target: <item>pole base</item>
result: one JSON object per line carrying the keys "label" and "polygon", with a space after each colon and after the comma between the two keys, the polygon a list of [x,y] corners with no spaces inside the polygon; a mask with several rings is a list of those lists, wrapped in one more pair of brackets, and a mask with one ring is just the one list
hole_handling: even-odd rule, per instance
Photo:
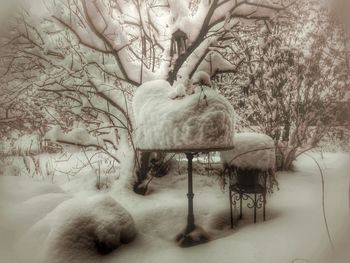
{"label": "pole base", "polygon": [[176,236],[176,240],[177,244],[181,247],[190,247],[205,243],[209,241],[210,239],[209,235],[204,231],[202,227],[198,226],[194,226],[196,227],[190,232],[186,234],[186,229]]}

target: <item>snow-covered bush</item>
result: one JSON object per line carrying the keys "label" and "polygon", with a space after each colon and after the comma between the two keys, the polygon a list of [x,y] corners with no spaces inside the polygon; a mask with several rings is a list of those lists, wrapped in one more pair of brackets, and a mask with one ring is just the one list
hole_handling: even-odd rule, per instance
{"label": "snow-covered bush", "polygon": [[[300,1],[290,11],[296,15],[282,26],[277,23],[272,27],[261,24],[248,33],[239,30],[240,38],[236,40],[241,58],[247,61],[240,66],[238,73],[231,76],[226,75],[219,86],[220,91],[232,102],[237,113],[243,120],[236,125],[249,126],[255,130],[269,135],[275,140],[277,159],[277,169],[282,170],[287,170],[292,168],[293,161],[302,153],[318,146],[323,137],[338,127],[349,125],[348,114],[350,102],[350,78],[348,61],[349,57],[346,37],[344,31],[331,20],[319,1]],[[253,31],[256,38],[251,37]]]}
{"label": "snow-covered bush", "polygon": [[135,120],[135,144],[137,148],[144,150],[151,150],[160,149],[165,150],[188,149],[203,149],[228,147],[233,144],[234,122],[234,112],[233,108],[225,98],[212,89],[208,89],[176,99],[171,96],[174,89],[167,81],[161,80],[157,80],[146,83],[139,87],[134,96],[133,105]]}
{"label": "snow-covered bush", "polygon": [[136,237],[136,229],[131,215],[119,204],[110,197],[102,196],[85,198],[73,198],[62,203],[55,209],[45,217],[30,228],[20,241],[18,245],[18,255],[28,255],[32,251],[37,251],[36,262],[82,262],[88,260],[95,260],[102,255],[109,253],[123,244],[131,242]]}

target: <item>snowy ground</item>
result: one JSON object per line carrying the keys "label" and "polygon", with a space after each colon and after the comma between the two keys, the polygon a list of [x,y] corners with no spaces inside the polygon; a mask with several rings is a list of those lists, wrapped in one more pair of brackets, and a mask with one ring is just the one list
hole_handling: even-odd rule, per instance
{"label": "snowy ground", "polygon": [[[205,244],[189,248],[179,248],[173,238],[185,227],[187,208],[187,180],[183,164],[178,170],[175,166],[173,173],[165,177],[154,179],[151,183],[151,193],[147,196],[139,196],[127,189],[118,187],[118,180],[116,180],[112,189],[96,192],[93,188],[96,179],[92,174],[77,176],[70,181],[64,180],[64,175],[54,180],[66,193],[59,193],[60,189],[41,182],[31,188],[32,179],[24,178],[25,176],[16,177],[10,185],[8,180],[1,180],[0,194],[1,198],[0,205],[4,217],[14,212],[15,205],[34,195],[56,192],[56,194],[43,196],[40,208],[34,205],[31,210],[24,206],[16,221],[9,223],[0,219],[0,262],[17,262],[16,258],[24,258],[26,262],[30,262],[37,252],[18,249],[17,241],[33,221],[38,220],[38,214],[47,214],[44,201],[54,207],[59,203],[72,196],[86,197],[96,195],[109,195],[129,211],[134,219],[139,233],[133,243],[123,246],[106,256],[91,258],[91,262],[125,262],[136,263],[151,262],[155,263],[162,262],[172,263],[185,262],[237,262],[241,263],[256,262],[262,263],[303,262],[310,260],[314,262],[336,262],[330,257],[331,248],[328,240],[322,213],[322,185],[317,166],[309,157],[304,155],[297,160],[294,172],[277,173],[281,189],[268,198],[267,211],[267,221],[262,223],[259,216],[256,225],[252,221],[252,212],[245,208],[243,220],[238,222],[232,231],[229,225],[229,204],[227,191],[222,191],[217,177],[207,175],[201,168],[195,171],[194,179],[195,199],[194,198],[196,222],[211,234],[212,240]],[[326,153],[323,160],[319,154],[314,153],[324,172],[325,180],[325,204],[330,234],[339,254],[346,250],[350,240],[346,238],[349,220],[349,182],[350,160],[349,155],[341,153]],[[28,254],[19,256],[20,252]],[[338,262],[349,262],[344,259]]]}

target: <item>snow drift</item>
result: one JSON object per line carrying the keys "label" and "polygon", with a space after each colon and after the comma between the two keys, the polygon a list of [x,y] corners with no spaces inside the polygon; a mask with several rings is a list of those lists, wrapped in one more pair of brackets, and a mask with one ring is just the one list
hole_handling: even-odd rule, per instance
{"label": "snow drift", "polygon": [[254,133],[237,133],[235,136],[234,145],[234,149],[227,151],[221,152],[221,159],[224,164],[244,169],[258,169],[264,171],[266,171],[270,169],[274,169],[275,165],[275,147],[274,142],[272,138],[264,134]]}
{"label": "snow drift", "polygon": [[234,123],[234,110],[228,101],[216,91],[212,89],[208,89],[189,95],[185,95],[181,97],[176,97],[172,96],[176,88],[172,87],[167,81],[161,80],[154,80],[146,83],[140,86],[135,93],[133,101],[133,106],[135,126],[135,144],[138,149],[143,150],[172,150],[201,149],[231,147],[233,143]]}

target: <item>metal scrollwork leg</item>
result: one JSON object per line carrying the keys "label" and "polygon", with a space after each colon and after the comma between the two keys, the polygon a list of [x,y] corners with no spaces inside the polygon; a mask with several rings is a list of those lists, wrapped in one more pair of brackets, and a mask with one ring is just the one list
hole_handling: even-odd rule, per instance
{"label": "metal scrollwork leg", "polygon": [[243,195],[241,194],[239,194],[240,208],[240,212],[239,219],[242,219],[242,203]]}
{"label": "metal scrollwork leg", "polygon": [[231,230],[233,227],[233,212],[232,205],[233,207],[232,198],[231,192],[232,192],[230,188],[229,190],[229,194],[230,206],[230,216]]}
{"label": "metal scrollwork leg", "polygon": [[238,202],[239,202],[240,208],[240,213],[239,218],[241,219],[242,218],[243,210],[243,201],[247,201],[246,205],[249,209],[253,209],[254,217],[254,223],[256,222],[257,218],[257,209],[263,208],[263,217],[265,217],[265,206],[266,198],[264,193],[244,193],[232,191],[230,196],[232,204],[234,205]]}
{"label": "metal scrollwork leg", "polygon": [[266,196],[267,192],[266,183],[266,178],[267,178],[266,174],[260,174],[256,176],[261,176],[259,179],[259,183],[255,185],[250,187],[251,186],[242,185],[237,182],[238,171],[234,168],[228,168],[229,184],[229,197],[230,203],[231,223],[231,227],[233,227],[233,210],[232,206],[237,204],[239,207],[239,219],[242,219],[243,213],[243,203],[245,203],[248,208],[253,209],[254,217],[254,224],[257,220],[257,210],[262,208],[263,218],[264,222],[266,219]]}
{"label": "metal scrollwork leg", "polygon": [[257,195],[258,194],[254,193],[254,223],[256,223],[256,215],[257,201]]}
{"label": "metal scrollwork leg", "polygon": [[[229,194],[230,210],[230,216],[231,230],[233,227],[233,212],[232,205],[233,207],[232,197],[231,180],[232,182],[231,177],[231,172],[230,168],[227,168],[229,179]],[[225,171],[223,172],[225,173]],[[225,176],[225,174],[223,175]]]}
{"label": "metal scrollwork leg", "polygon": [[267,220],[266,219],[266,192],[264,192],[263,197],[263,221]]}
{"label": "metal scrollwork leg", "polygon": [[[236,207],[238,202],[241,202],[241,196],[240,194],[236,192],[231,189],[229,190],[230,194],[230,205],[231,211],[230,209],[231,215],[231,225],[233,229],[233,212],[232,207],[234,206]],[[240,211],[242,206],[240,204]],[[238,218],[241,218],[241,214],[240,217]]]}

